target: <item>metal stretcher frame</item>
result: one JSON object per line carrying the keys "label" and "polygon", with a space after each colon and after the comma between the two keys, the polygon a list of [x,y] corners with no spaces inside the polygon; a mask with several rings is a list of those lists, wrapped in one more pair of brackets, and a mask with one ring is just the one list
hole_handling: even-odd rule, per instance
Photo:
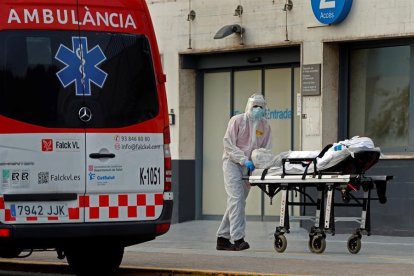
{"label": "metal stretcher frame", "polygon": [[[367,166],[363,168],[353,165],[352,169],[348,167],[343,171],[350,172],[360,172],[356,173],[342,174],[338,172],[330,171],[317,171],[315,165],[313,174],[307,174],[307,169],[311,164],[316,164],[316,158],[311,160],[305,159],[283,160],[283,175],[267,175],[267,170],[263,171],[262,175],[258,176],[250,176],[244,179],[249,181],[252,186],[256,186],[262,190],[271,200],[276,194],[281,193],[281,200],[279,226],[277,226],[274,235],[274,247],[277,252],[284,252],[287,247],[287,241],[284,234],[289,232],[290,227],[289,224],[290,219],[305,220],[312,219],[314,223],[309,232],[309,239],[308,246],[311,252],[316,253],[323,253],[326,247],[326,233],[335,234],[335,221],[352,221],[359,222],[359,226],[350,237],[347,243],[347,247],[350,253],[357,254],[361,248],[361,241],[362,235],[371,235],[370,204],[372,200],[379,200],[383,205],[386,201],[386,188],[387,182],[393,178],[393,176],[382,175],[372,176],[364,176],[365,170],[375,164],[379,157],[379,153],[375,158],[374,162],[367,162]],[[290,217],[288,206],[314,206],[316,209],[314,217],[304,216],[300,216]],[[335,207],[361,207],[361,217],[335,217]],[[292,175],[286,173],[284,166],[286,162],[296,163],[299,162],[308,162],[304,173]],[[290,202],[288,196],[289,192],[298,192],[303,196],[304,200],[299,202]],[[335,191],[341,191],[343,202],[341,203],[334,200]],[[316,199],[306,192],[306,188],[315,188],[317,192]],[[363,189],[363,198],[358,198],[352,194],[353,192]],[[378,197],[372,197],[371,189],[376,189]],[[348,161],[355,163],[356,159],[352,157]],[[362,162],[370,161],[371,160],[367,159]]]}

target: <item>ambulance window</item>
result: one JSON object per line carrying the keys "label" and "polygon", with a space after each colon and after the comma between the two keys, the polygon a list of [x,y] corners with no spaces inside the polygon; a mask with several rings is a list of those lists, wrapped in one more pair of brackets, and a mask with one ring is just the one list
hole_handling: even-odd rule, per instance
{"label": "ambulance window", "polygon": [[15,31],[4,31],[0,32],[0,51],[2,58],[0,58],[0,114],[7,117],[17,120],[35,125],[50,127],[65,127],[66,123],[58,116],[60,107],[59,106],[58,94],[61,90],[61,86],[59,81],[56,77],[56,73],[59,69],[57,61],[54,61],[53,53],[53,48],[60,43],[70,43],[70,37],[77,34],[74,32],[67,32],[64,34],[60,32],[42,31]]}
{"label": "ambulance window", "polygon": [[[158,94],[156,88],[154,68],[148,39],[143,35],[134,35],[97,32],[85,32],[81,33],[70,31],[13,31],[0,31],[0,114],[10,118],[35,125],[56,128],[86,127],[93,128],[111,128],[127,126],[148,120],[157,116],[159,112]],[[89,107],[92,113],[92,119],[86,125],[79,120],[79,110],[85,106]],[[80,55],[84,57],[85,66],[82,71]],[[78,51],[75,45],[83,46],[83,55]],[[64,75],[59,73],[65,71]]]}
{"label": "ambulance window", "polygon": [[100,65],[100,69],[108,75],[101,90],[94,86],[91,90],[91,95],[85,98],[86,104],[90,107],[93,117],[91,121],[87,123],[87,127],[108,128],[127,126],[153,118],[159,114],[158,97],[155,81],[155,77],[150,48],[148,40],[145,36],[141,35],[115,34],[86,32],[81,34],[82,37],[87,37],[89,48],[99,45],[105,57],[105,61]]}

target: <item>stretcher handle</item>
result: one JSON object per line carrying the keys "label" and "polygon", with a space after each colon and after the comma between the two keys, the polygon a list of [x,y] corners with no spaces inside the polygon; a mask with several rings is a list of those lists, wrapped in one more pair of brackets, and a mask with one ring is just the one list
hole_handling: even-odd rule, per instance
{"label": "stretcher handle", "polygon": [[110,158],[115,158],[115,154],[111,153],[92,153],[88,156],[93,159]]}

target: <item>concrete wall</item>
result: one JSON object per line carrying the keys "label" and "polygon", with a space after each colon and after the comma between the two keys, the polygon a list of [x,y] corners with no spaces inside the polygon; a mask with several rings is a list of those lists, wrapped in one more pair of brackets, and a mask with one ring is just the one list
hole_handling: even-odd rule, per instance
{"label": "concrete wall", "polygon": [[[173,159],[183,159],[194,158],[195,137],[193,128],[194,124],[188,117],[193,113],[194,102],[191,96],[193,90],[191,76],[184,77],[179,69],[179,53],[215,52],[230,51],[263,47],[275,47],[302,44],[302,64],[322,63],[322,96],[303,97],[302,112],[307,115],[307,119],[303,120],[302,149],[319,149],[325,144],[336,140],[337,129],[328,126],[336,125],[336,118],[331,115],[337,113],[338,73],[338,50],[334,43],[326,44],[328,42],[382,38],[414,35],[414,1],[406,0],[374,0],[354,1],[351,11],[346,19],[338,25],[327,26],[319,23],[313,15],[310,0],[293,0],[293,8],[287,15],[289,41],[285,41],[286,37],[285,29],[286,13],[282,10],[285,0],[176,0],[147,0],[154,24],[164,62],[164,69],[167,75],[167,89],[169,105],[177,114],[176,125],[171,127],[172,144],[171,146]],[[240,24],[246,29],[243,39],[244,45],[240,45],[240,38],[234,35],[223,39],[213,39],[216,32],[223,26],[229,24]],[[196,19],[190,23],[186,20],[190,8],[196,12]],[[233,16],[236,8],[240,3],[243,7],[243,16]],[[192,49],[188,49],[189,45],[190,27]]]}
{"label": "concrete wall", "polygon": [[[354,0],[352,8],[347,18],[338,25],[321,25],[313,15],[310,0],[293,0],[293,9],[287,13],[287,29],[288,33],[286,37],[286,12],[282,11],[285,0],[147,0],[157,35],[167,80],[166,84],[169,107],[177,114],[176,125],[171,127],[172,142],[171,147],[174,166],[173,188],[178,199],[175,211],[185,213],[177,220],[181,221],[191,219],[193,214],[186,201],[198,197],[194,182],[196,178],[194,173],[196,144],[195,133],[195,71],[180,69],[180,55],[207,53],[220,53],[234,51],[284,47],[295,45],[301,46],[301,64],[321,64],[321,95],[302,97],[302,115],[306,115],[306,119],[301,120],[301,150],[316,150],[337,140],[338,127],[339,63],[339,42],[381,39],[405,37],[414,37],[414,0]],[[389,190],[389,202],[387,206],[374,206],[373,213],[375,221],[388,221],[376,233],[390,234],[412,235],[414,209],[405,207],[412,205],[412,185],[411,160],[385,160],[370,173],[390,174],[396,176]],[[239,36],[234,35],[218,40],[213,39],[216,32],[223,26],[229,24],[241,24],[245,29],[242,46]],[[187,15],[191,9],[197,13],[194,22],[187,22]],[[237,5],[242,5],[244,13],[241,17],[233,15]],[[189,49],[189,39],[191,35],[191,49]]]}

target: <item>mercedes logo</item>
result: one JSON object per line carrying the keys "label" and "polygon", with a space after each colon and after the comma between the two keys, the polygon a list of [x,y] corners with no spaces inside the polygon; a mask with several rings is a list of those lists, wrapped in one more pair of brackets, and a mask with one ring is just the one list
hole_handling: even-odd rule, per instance
{"label": "mercedes logo", "polygon": [[80,109],[78,113],[79,117],[79,119],[84,122],[89,122],[92,118],[92,114],[91,110],[87,107],[84,107],[80,108]]}

